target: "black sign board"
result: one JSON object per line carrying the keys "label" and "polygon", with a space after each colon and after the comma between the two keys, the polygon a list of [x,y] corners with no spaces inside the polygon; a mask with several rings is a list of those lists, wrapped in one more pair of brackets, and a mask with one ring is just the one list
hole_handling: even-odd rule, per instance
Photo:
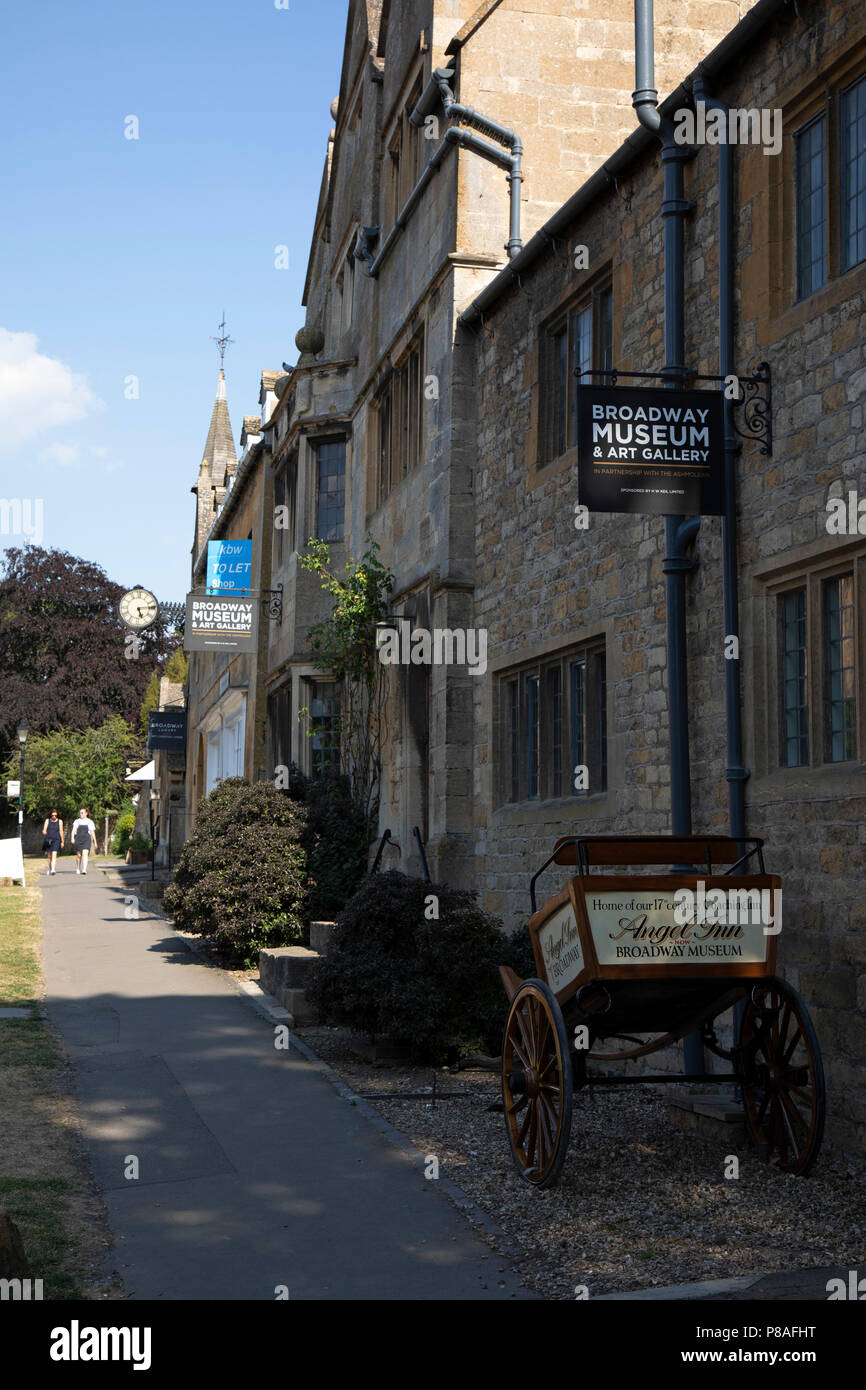
{"label": "black sign board", "polygon": [[183,646],[186,651],[254,652],[256,646],[256,599],[221,595],[189,594],[187,598],[186,621]]}
{"label": "black sign board", "polygon": [[647,388],[581,386],[578,390],[578,501],[592,511],[674,514],[722,515],[723,511],[724,425],[723,399],[720,392]]}
{"label": "black sign board", "polygon": [[186,711],[180,708],[148,713],[147,752],[162,750],[183,752],[186,747],[187,719]]}

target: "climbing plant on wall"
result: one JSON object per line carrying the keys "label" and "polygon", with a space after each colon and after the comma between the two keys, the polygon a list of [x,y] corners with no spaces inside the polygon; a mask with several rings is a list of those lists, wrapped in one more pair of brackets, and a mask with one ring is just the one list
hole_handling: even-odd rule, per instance
{"label": "climbing plant on wall", "polygon": [[394,589],[394,576],[379,558],[379,546],[372,540],[361,559],[348,558],[342,570],[332,570],[329,547],[325,541],[311,539],[298,561],[303,568],[317,575],[334,602],[328,617],[308,629],[308,639],[320,666],[340,688],[340,711],[338,719],[341,770],[349,777],[355,801],[366,817],[372,834],[378,809],[386,707],[386,670],[379,661],[377,646],[377,625],[387,617],[389,597]]}

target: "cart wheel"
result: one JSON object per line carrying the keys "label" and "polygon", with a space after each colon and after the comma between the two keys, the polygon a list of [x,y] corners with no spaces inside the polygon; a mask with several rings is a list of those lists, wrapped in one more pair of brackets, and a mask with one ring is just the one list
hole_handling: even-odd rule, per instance
{"label": "cart wheel", "polygon": [[502,1061],[503,1099],[509,1138],[515,1162],[522,1177],[538,1188],[550,1187],[556,1182],[564,1160],[570,1135],[572,1110],[572,1078],[567,1036],[561,1010],[550,988],[538,979],[532,978],[523,982],[513,997],[505,1028]]}
{"label": "cart wheel", "polygon": [[806,1175],[817,1157],[823,1133],[825,1114],[825,1084],[819,1044],[807,1007],[795,989],[776,977],[757,983],[746,1006],[741,1029],[743,1103],[748,1129],[764,1158],[788,1172]]}

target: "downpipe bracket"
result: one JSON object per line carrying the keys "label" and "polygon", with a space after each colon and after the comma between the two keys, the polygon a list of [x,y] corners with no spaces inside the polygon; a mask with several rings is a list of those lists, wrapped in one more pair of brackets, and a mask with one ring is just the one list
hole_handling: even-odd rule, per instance
{"label": "downpipe bracket", "polygon": [[742,766],[726,766],[725,771],[725,777],[728,782],[744,782],[749,779],[751,775],[750,770]]}
{"label": "downpipe bracket", "polygon": [[693,553],[687,556],[677,555],[664,557],[662,564],[662,570],[663,574],[676,573],[688,573],[693,571],[698,567],[699,561],[697,555]]}

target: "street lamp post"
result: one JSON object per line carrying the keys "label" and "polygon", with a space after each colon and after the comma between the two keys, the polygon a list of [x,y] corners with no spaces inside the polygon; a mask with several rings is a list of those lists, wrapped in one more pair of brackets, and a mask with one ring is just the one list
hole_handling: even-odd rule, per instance
{"label": "street lamp post", "polygon": [[25,747],[29,731],[29,727],[26,718],[22,717],[17,728],[17,736],[21,747],[20,758],[19,800],[18,819],[18,835],[19,839],[23,838],[23,793],[24,781]]}

